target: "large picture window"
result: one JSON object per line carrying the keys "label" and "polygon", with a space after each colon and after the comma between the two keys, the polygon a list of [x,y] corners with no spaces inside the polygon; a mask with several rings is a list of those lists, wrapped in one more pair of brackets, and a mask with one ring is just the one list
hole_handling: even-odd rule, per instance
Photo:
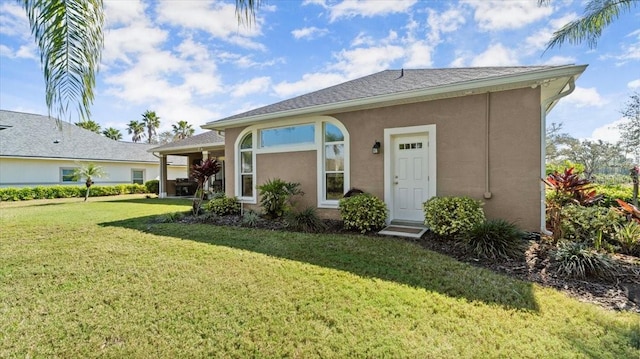
{"label": "large picture window", "polygon": [[281,146],[291,146],[307,144],[313,144],[315,136],[315,124],[306,124],[304,125],[290,126],[264,129],[260,130],[260,147],[265,148]]}

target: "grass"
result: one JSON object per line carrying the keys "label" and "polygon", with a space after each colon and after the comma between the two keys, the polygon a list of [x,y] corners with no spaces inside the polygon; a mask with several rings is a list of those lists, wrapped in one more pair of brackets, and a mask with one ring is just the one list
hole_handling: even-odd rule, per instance
{"label": "grass", "polygon": [[85,203],[80,199],[0,203],[0,357],[45,357],[164,358],[185,357],[410,357],[433,358],[463,357],[572,357],[635,358],[640,357],[640,314],[616,313],[573,300],[561,293],[466,265],[402,240],[350,235],[316,235],[171,223],[153,223],[155,215],[190,210],[190,202],[129,197],[92,199]]}

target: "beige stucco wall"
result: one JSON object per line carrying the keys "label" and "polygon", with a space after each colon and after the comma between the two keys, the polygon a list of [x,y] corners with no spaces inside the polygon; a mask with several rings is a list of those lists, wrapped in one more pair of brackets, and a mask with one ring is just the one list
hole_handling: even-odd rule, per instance
{"label": "beige stucco wall", "polygon": [[[384,154],[372,155],[371,148],[376,140],[383,142],[385,128],[393,128],[436,124],[437,196],[465,195],[485,201],[485,213],[490,218],[500,218],[515,222],[521,229],[539,231],[540,217],[540,106],[539,89],[526,88],[515,90],[490,93],[489,135],[490,141],[489,171],[491,199],[484,199],[486,158],[485,153],[487,126],[487,94],[483,94],[368,110],[350,112],[330,115],[343,123],[350,135],[350,171],[351,185],[384,199]],[[256,161],[258,186],[269,178],[279,177],[285,180],[301,182],[306,193],[304,200],[309,205],[316,205],[316,165],[315,150],[297,153],[258,155]],[[243,128],[226,129],[226,157],[227,195],[233,195],[235,182],[234,159],[236,138]],[[324,210],[324,214],[338,216],[337,210]]]}

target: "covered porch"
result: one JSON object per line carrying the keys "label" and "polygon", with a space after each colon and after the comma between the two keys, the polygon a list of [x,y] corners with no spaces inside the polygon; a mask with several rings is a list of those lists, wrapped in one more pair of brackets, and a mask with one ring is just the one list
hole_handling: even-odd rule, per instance
{"label": "covered porch", "polygon": [[[220,135],[217,131],[207,131],[207,132],[181,140],[173,142],[151,149],[150,151],[160,158],[159,198],[193,196],[197,188],[197,184],[195,180],[191,175],[191,166],[197,164],[206,159],[215,159],[219,161],[221,166],[220,171],[205,184],[205,190],[212,192],[225,191],[224,156],[224,136]],[[175,179],[168,179],[168,156],[179,156],[186,157],[187,166],[186,171],[183,176],[176,176]]]}

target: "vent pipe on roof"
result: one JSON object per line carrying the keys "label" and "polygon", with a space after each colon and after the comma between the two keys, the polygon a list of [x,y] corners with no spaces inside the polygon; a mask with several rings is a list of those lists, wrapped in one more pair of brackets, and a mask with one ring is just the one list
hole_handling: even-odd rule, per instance
{"label": "vent pipe on roof", "polygon": [[404,70],[405,69],[401,68],[400,76],[396,79],[398,79],[402,78],[404,75]]}

